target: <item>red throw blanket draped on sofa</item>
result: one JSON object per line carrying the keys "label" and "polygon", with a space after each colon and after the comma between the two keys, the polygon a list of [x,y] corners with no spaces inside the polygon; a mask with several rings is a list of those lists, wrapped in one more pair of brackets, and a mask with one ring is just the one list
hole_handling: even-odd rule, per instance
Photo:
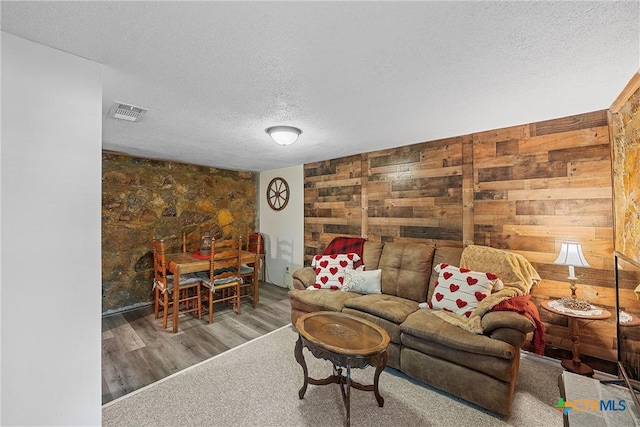
{"label": "red throw blanket draped on sofa", "polygon": [[533,322],[535,326],[535,329],[533,333],[533,349],[535,354],[542,355],[544,354],[545,343],[544,338],[544,326],[540,319],[539,313],[537,307],[531,300],[531,295],[524,295],[522,296],[518,296],[502,301],[492,308],[491,311],[514,311],[523,315]]}
{"label": "red throw blanket draped on sofa", "polygon": [[364,238],[348,237],[336,237],[329,243],[324,252],[325,255],[355,253],[362,259],[354,264],[354,268],[357,268],[363,264],[362,258],[365,239]]}

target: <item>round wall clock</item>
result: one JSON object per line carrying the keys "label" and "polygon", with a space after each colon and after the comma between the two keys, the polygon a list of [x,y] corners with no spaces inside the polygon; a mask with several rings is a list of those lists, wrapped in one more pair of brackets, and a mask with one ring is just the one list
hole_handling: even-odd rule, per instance
{"label": "round wall clock", "polygon": [[270,207],[274,210],[279,211],[285,208],[289,200],[290,193],[288,184],[285,179],[280,177],[277,177],[272,179],[268,185],[266,194],[268,203]]}

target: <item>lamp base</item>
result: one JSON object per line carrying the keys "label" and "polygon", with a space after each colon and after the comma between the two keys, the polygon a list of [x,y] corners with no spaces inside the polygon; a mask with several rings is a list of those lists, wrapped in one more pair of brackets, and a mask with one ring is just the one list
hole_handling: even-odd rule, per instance
{"label": "lamp base", "polygon": [[575,310],[584,311],[591,310],[591,304],[588,300],[580,299],[573,297],[562,297],[559,301],[564,307]]}

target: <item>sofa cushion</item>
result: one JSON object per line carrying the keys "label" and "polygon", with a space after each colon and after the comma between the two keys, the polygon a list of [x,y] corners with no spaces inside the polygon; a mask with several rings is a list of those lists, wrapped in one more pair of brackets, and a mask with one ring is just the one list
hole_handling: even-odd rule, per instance
{"label": "sofa cushion", "polygon": [[363,271],[346,268],[344,282],[341,291],[345,291],[354,292],[360,294],[381,294],[381,269]]}
{"label": "sofa cushion", "polygon": [[432,271],[432,259],[435,246],[416,243],[386,243],[383,249],[378,268],[382,269],[382,293],[420,302],[426,301],[427,289]]}
{"label": "sofa cushion", "polygon": [[412,313],[419,309],[418,303],[412,300],[385,294],[371,295],[363,295],[358,298],[349,299],[344,302],[344,307],[354,309],[363,312],[368,313],[397,324],[401,323]]}
{"label": "sofa cushion", "polygon": [[365,241],[364,245],[363,250],[362,260],[364,264],[366,270],[375,270],[379,268],[379,263],[384,243],[377,242]]}
{"label": "sofa cushion", "polygon": [[494,273],[487,273],[477,272],[442,263],[435,266],[434,271],[439,275],[434,292],[433,297],[429,302],[429,307],[433,309],[441,309],[468,317],[481,301],[489,295],[499,279]]}
{"label": "sofa cushion", "polygon": [[400,332],[399,324],[396,323],[365,312],[347,307],[344,307],[342,313],[348,314],[357,317],[367,320],[379,326],[385,330],[388,334],[390,338],[390,342],[399,345],[401,341],[400,338],[401,330]]}
{"label": "sofa cushion", "polygon": [[360,256],[354,253],[347,254],[317,255],[313,258],[312,264],[316,275],[315,283],[311,286],[318,289],[339,289],[343,286],[344,278],[344,270],[347,268],[353,268],[355,262],[360,261]]}
{"label": "sofa cushion", "polygon": [[338,291],[325,289],[312,290],[305,290],[293,289],[289,291],[290,302],[292,306],[306,307],[310,310],[316,309],[319,310],[342,311],[345,301],[363,296],[355,293]]}
{"label": "sofa cushion", "polygon": [[408,316],[406,320],[399,326],[403,334],[404,333],[436,343],[440,345],[471,353],[482,354],[507,359],[513,358],[517,352],[517,349],[505,342],[482,335],[472,333],[451,324],[434,315],[432,310],[428,309],[421,309],[416,312]]}

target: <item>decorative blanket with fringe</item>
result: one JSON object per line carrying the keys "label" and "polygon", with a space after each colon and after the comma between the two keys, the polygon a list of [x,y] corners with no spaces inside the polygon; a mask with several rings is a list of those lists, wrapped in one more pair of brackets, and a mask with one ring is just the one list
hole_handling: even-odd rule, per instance
{"label": "decorative blanket with fringe", "polygon": [[348,237],[335,237],[329,244],[324,251],[324,255],[356,253],[361,259],[354,264],[354,268],[358,268],[362,263],[363,251],[365,239],[364,238]]}
{"label": "decorative blanket with fringe", "polygon": [[461,256],[460,267],[467,268],[474,271],[491,272],[499,276],[504,285],[503,289],[489,295],[481,301],[468,318],[445,311],[439,310],[432,311],[435,315],[450,323],[476,334],[482,334],[481,318],[496,305],[501,302],[514,297],[529,294],[531,287],[539,283],[541,279],[536,271],[526,258],[519,254],[489,247],[476,245],[469,245],[463,251]]}
{"label": "decorative blanket with fringe", "polygon": [[535,329],[533,333],[533,341],[532,339],[534,354],[543,355],[545,346],[544,335],[544,325],[541,321],[537,307],[531,300],[531,295],[524,295],[522,296],[514,297],[499,303],[492,308],[491,311],[514,311],[524,315],[526,317],[535,325]]}

